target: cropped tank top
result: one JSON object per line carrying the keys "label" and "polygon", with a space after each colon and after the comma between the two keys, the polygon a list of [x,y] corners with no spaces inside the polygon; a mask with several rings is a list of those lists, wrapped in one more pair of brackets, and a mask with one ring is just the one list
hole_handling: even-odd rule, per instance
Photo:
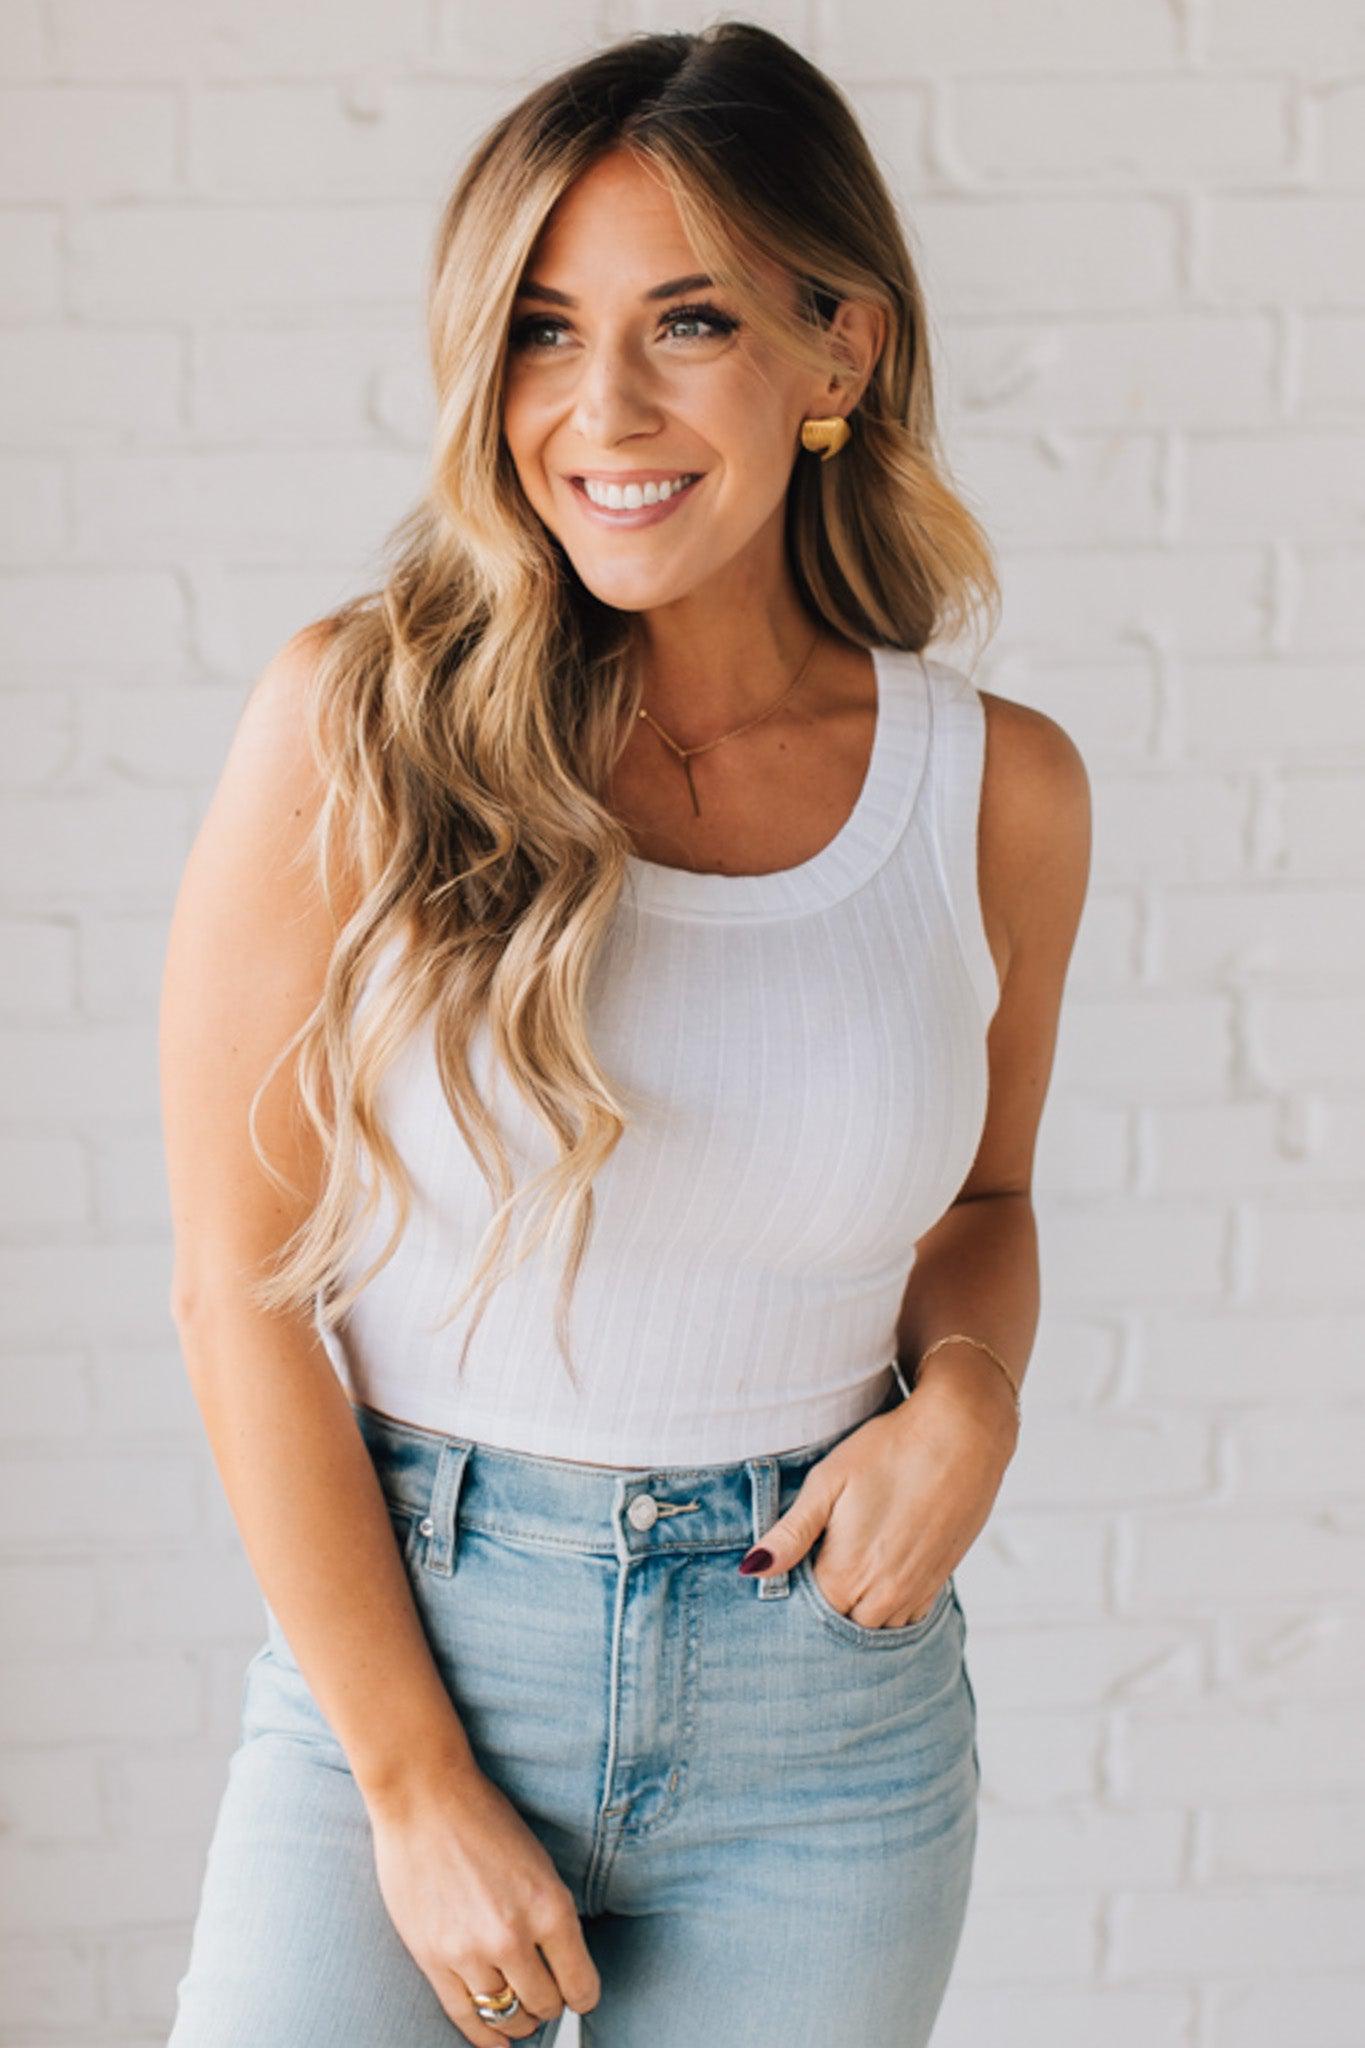
{"label": "cropped tank top", "polygon": [[[589,982],[588,1027],[598,1059],[627,1093],[633,1119],[593,1183],[595,1220],[567,1311],[576,1387],[555,1342],[554,1321],[567,1240],[539,1246],[494,1287],[458,1378],[455,1366],[474,1300],[437,1332],[467,1278],[493,1205],[441,1090],[429,1020],[411,1034],[382,1079],[379,1109],[414,1181],[413,1208],[397,1250],[322,1341],[351,1399],[428,1429],[526,1453],[622,1466],[726,1462],[814,1443],[875,1413],[898,1375],[896,1325],[917,1242],[955,1199],[976,1154],[987,1101],[986,1031],[1000,996],[978,894],[977,834],[985,713],[975,685],[951,664],[904,650],[872,649],[878,705],[871,754],[855,807],[833,839],[809,861],[777,872],[732,876],[666,867],[634,856]],[[504,1135],[517,1179],[553,1162],[554,1141],[493,1061],[481,1026],[471,1046],[471,1070]],[[394,1213],[386,1192],[347,1269],[358,1277],[386,1241]]]}

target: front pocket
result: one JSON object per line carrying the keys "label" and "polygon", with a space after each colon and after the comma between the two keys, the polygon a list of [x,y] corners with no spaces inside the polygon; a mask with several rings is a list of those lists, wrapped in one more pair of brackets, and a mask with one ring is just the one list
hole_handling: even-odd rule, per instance
{"label": "front pocket", "polygon": [[891,1649],[919,1642],[934,1629],[952,1603],[953,1583],[951,1575],[940,1588],[929,1611],[916,1621],[894,1627],[873,1627],[857,1621],[835,1608],[821,1588],[815,1576],[813,1560],[809,1551],[798,1562],[791,1572],[796,1584],[823,1625],[843,1640],[857,1643],[860,1647]]}

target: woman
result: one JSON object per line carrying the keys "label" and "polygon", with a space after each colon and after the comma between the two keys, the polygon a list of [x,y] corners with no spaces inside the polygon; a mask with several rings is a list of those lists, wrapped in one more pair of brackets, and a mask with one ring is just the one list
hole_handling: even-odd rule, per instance
{"label": "woman", "polygon": [[986,695],[925,645],[997,598],[988,547],[936,457],[924,307],[890,198],[842,96],[780,38],[731,21],[698,34],[637,35],[537,87],[476,148],[441,221],[430,300],[439,430],[430,487],[381,590],[295,635],[259,677],[186,870],[171,932],[162,1009],[164,1112],[176,1239],[174,1315],[221,1479],[268,1602],[171,2037],[174,2047],[551,2042],[568,2006],[600,2048],[929,2040],[969,1894],[980,1767],[954,1568],[985,1522],[1017,1440],[1018,1385],[1039,1312],[1031,1163],[1088,863],[1088,784],[1073,743],[1047,717]]}

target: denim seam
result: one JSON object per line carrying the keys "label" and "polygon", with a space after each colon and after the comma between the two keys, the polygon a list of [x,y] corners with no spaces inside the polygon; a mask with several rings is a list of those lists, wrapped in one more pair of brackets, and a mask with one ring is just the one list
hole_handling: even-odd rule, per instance
{"label": "denim seam", "polygon": [[657,1812],[638,1825],[632,1825],[628,1810],[622,1829],[624,1838],[635,1841],[651,1838],[676,1812],[687,1784],[696,1724],[696,1704],[700,1659],[700,1584],[696,1573],[688,1573],[683,1583],[683,1649],[682,1709],[674,1764],[667,1778],[668,1796]]}

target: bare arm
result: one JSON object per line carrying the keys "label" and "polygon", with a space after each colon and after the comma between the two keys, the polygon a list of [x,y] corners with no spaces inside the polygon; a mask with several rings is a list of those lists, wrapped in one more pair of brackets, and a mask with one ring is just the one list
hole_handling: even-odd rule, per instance
{"label": "bare arm", "polygon": [[[982,1338],[1003,1356],[1019,1381],[1034,1340],[1040,1309],[1037,1232],[1032,1199],[1033,1161],[1053,1064],[1066,978],[1088,886],[1091,848],[1090,786],[1082,757],[1063,728],[1041,711],[986,694],[987,740],[980,812],[980,889],[987,934],[1001,977],[1001,998],[988,1034],[989,1098],[986,1120],[975,1159],[955,1202],[919,1243],[897,1330],[903,1355],[912,1362],[940,1336],[959,1331]],[[925,1365],[919,1385],[999,1426],[1002,1443],[1011,1453],[1018,1427],[999,1368],[973,1346],[946,1345]]]}
{"label": "bare arm", "polygon": [[296,859],[321,798],[302,715],[302,695],[318,643],[311,628],[287,643],[263,671],[247,701],[220,780],[184,871],[170,930],[160,1013],[162,1108],[175,1246],[172,1312],[220,1477],[252,1567],[368,1801],[406,1797],[427,1778],[473,1767],[467,1740],[422,1633],[379,1484],[347,1399],[309,1318],[267,1315],[248,1300],[242,1280],[298,1226],[316,1195],[319,1167],[311,1131],[293,1113],[293,1060],[281,1068],[257,1112],[261,1143],[302,1195],[295,1203],[266,1178],[249,1143],[246,1109],[261,1076],[316,1001],[336,931],[308,861]]}

